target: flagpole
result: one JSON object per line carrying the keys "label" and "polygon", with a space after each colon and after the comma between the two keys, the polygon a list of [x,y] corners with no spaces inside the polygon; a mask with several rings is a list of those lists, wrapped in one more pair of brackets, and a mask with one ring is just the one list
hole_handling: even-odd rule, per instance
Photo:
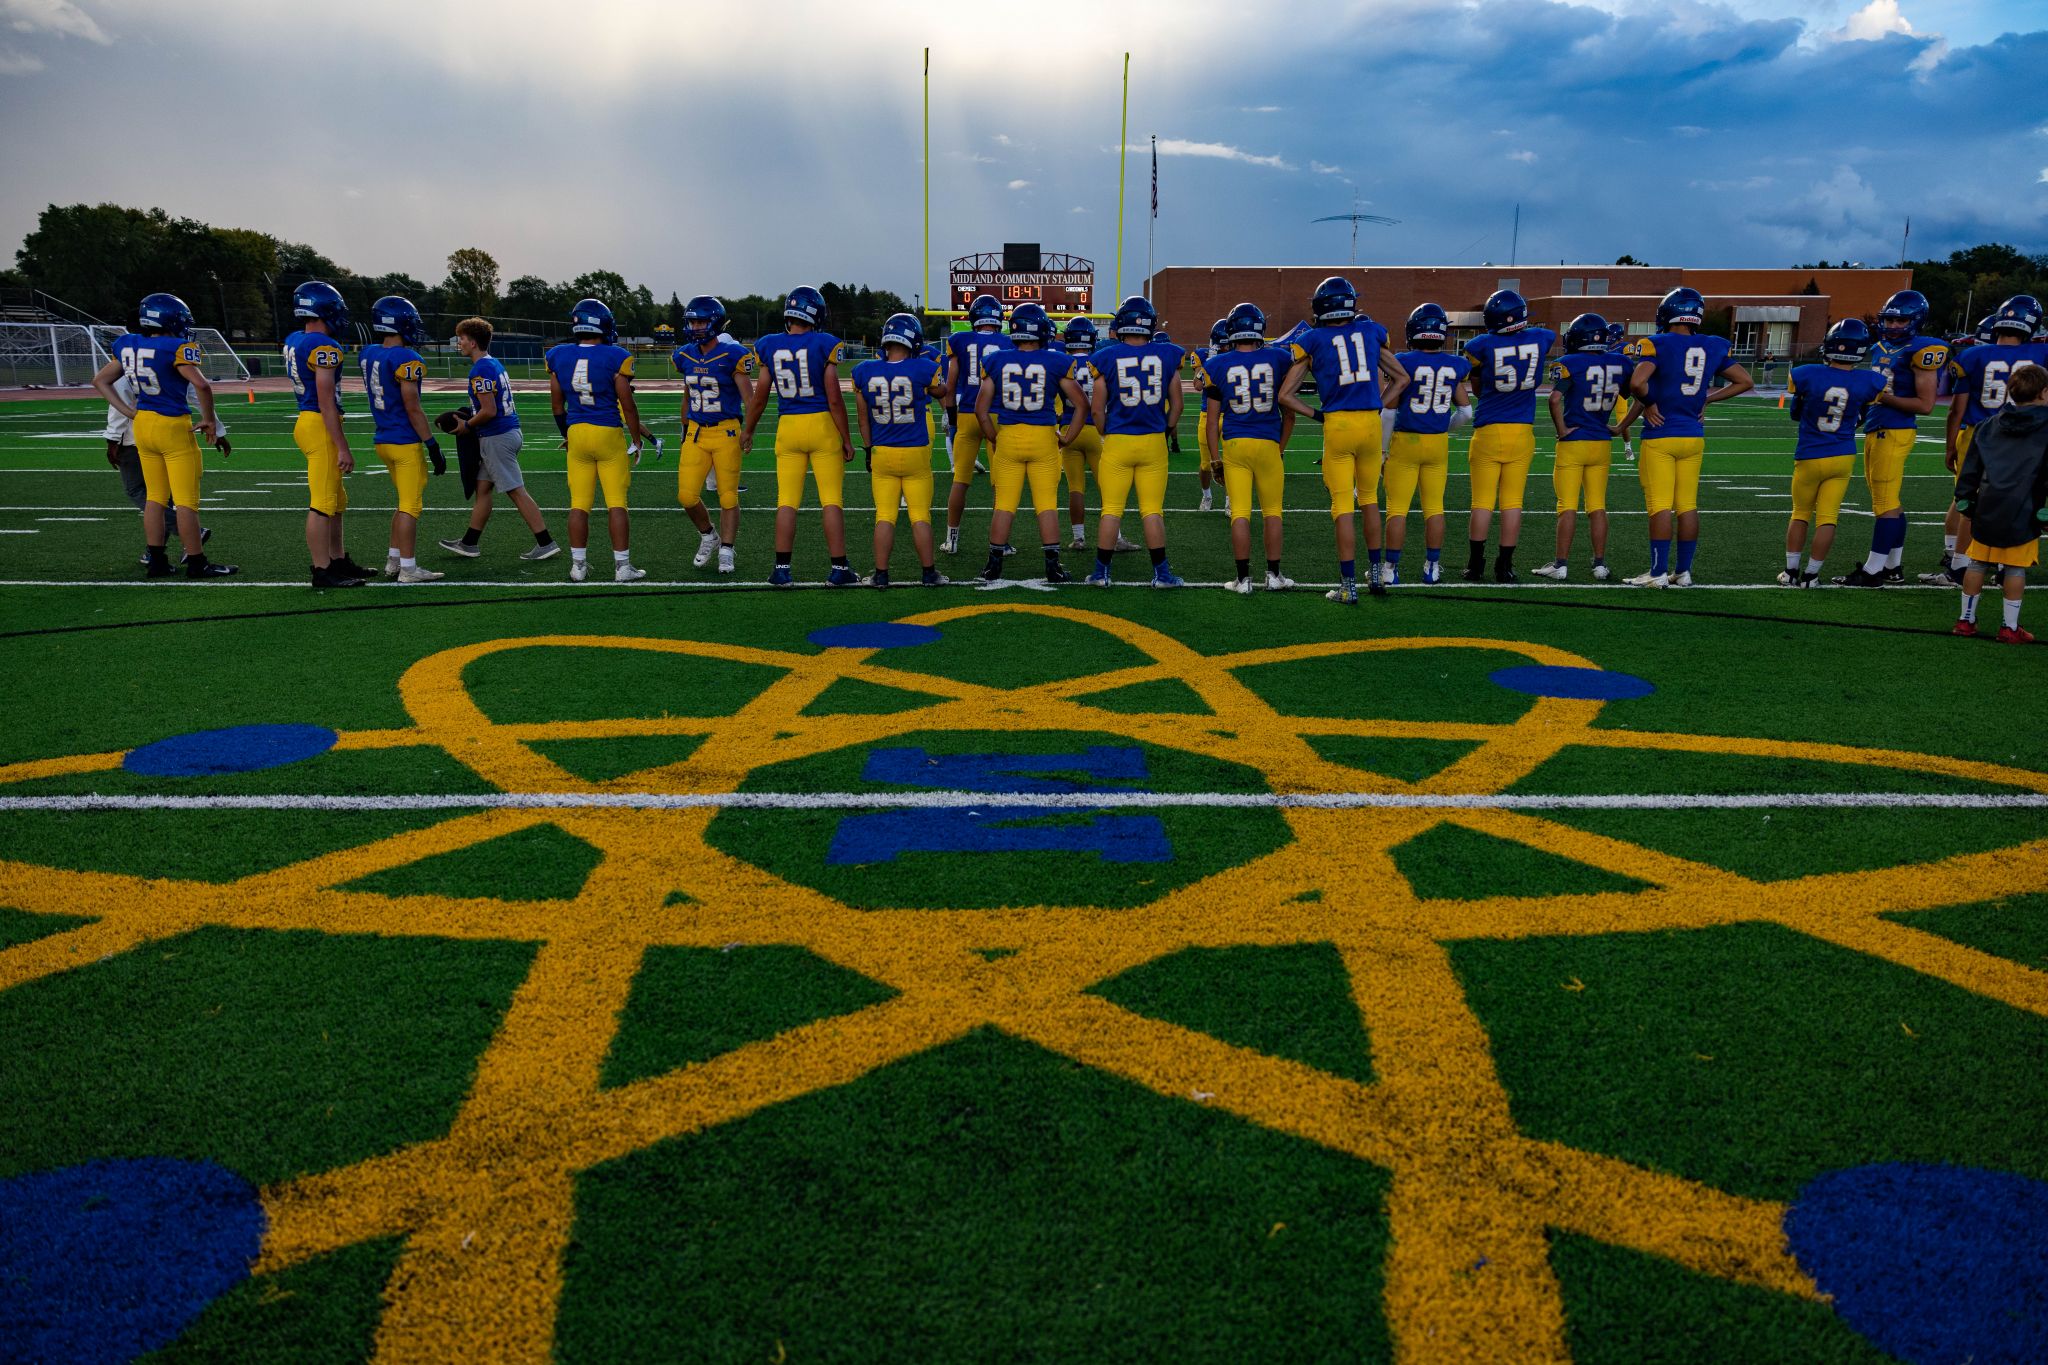
{"label": "flagpole", "polygon": [[1151,298],[1154,249],[1158,203],[1158,180],[1157,139],[1156,134],[1151,136],[1151,164],[1152,182],[1148,228],[1148,242],[1144,292],[1147,298]]}
{"label": "flagpole", "polygon": [[1125,167],[1128,127],[1128,87],[1129,53],[1125,52],[1123,63],[1122,120],[1119,143],[1119,176],[1115,278],[1115,295],[1118,300],[1122,300],[1121,275],[1124,227]]}
{"label": "flagpole", "polygon": [[930,107],[929,84],[929,46],[924,51],[923,102],[923,189],[924,211],[924,288],[923,297],[925,309],[929,312],[932,299],[930,287],[931,274],[930,237],[929,117]]}

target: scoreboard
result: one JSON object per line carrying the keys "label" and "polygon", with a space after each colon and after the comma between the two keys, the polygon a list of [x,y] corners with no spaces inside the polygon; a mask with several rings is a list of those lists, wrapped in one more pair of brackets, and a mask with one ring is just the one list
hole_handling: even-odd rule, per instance
{"label": "scoreboard", "polygon": [[1067,314],[1093,312],[1094,265],[1091,261],[1062,253],[1044,253],[1034,244],[1009,244],[1002,253],[983,253],[953,260],[950,265],[951,310],[964,313],[976,296],[989,293],[1002,302],[1006,311],[1022,303],[1038,303],[1053,313]]}

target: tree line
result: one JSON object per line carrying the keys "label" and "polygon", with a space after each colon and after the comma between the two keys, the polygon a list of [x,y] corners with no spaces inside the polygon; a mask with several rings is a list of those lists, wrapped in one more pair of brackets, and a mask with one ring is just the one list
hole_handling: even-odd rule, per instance
{"label": "tree line", "polygon": [[[447,334],[461,317],[483,315],[505,332],[565,336],[569,309],[582,297],[600,298],[614,311],[622,336],[652,336],[663,323],[681,332],[684,299],[674,293],[661,302],[645,284],[631,284],[617,271],[593,270],[559,283],[529,273],[504,281],[497,260],[483,247],[462,247],[447,256],[445,277],[436,284],[400,272],[361,275],[310,246],[251,229],[217,227],[163,211],[110,204],[47,205],[17,251],[15,269],[0,272],[0,293],[27,302],[34,290],[108,323],[127,324],[145,293],[175,292],[191,306],[201,326],[216,327],[231,340],[270,341],[292,330],[290,301],[294,288],[310,279],[324,279],[342,291],[357,324],[367,321],[372,301],[385,294],[402,294],[416,303],[436,334]],[[907,302],[891,291],[826,282],[820,286],[831,312],[831,330],[848,339],[872,342],[891,313],[910,310]],[[734,334],[749,339],[781,325],[782,294],[725,297]]]}

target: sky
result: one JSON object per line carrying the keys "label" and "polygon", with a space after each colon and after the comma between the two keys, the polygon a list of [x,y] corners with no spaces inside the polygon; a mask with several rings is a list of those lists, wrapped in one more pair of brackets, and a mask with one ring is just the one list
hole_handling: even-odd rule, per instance
{"label": "sky", "polygon": [[[1099,298],[1116,288],[1120,77],[1131,54],[1122,279],[1128,291],[1155,265],[1344,265],[1351,228],[1312,219],[1356,210],[1399,220],[1359,229],[1360,264],[1649,261],[1709,267],[1898,260],[1907,218],[1916,259],[1992,239],[2048,253],[2048,0],[1737,0],[1729,4],[1531,0],[1132,0],[1023,6],[811,3],[715,6],[687,0],[374,0],[282,5],[273,0],[0,0],[0,245],[11,250],[47,202],[115,201],[303,240],[355,271],[442,278],[449,250],[481,245],[510,277],[615,270],[659,294],[774,292],[827,279],[923,294],[922,49],[931,48],[931,261],[942,294],[947,258],[1025,240],[1096,260]],[[1159,217],[1148,222],[1151,139],[1159,139]]]}

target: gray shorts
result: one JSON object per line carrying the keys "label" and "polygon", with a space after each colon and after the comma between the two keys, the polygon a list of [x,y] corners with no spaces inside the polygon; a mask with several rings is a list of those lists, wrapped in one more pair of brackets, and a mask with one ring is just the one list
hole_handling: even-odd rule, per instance
{"label": "gray shorts", "polygon": [[523,476],[518,459],[523,443],[523,430],[516,428],[502,434],[479,436],[479,456],[482,478],[489,481],[497,492],[508,493],[523,487]]}

